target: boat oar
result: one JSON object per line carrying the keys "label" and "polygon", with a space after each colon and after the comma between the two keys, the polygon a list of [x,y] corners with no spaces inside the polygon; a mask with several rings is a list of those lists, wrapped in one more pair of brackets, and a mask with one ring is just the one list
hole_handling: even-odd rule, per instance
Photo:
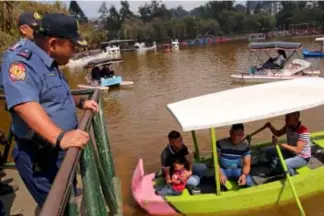
{"label": "boat oar", "polygon": [[291,177],[288,171],[288,169],[284,160],[282,153],[278,144],[276,144],[276,148],[281,164],[286,175],[286,177],[288,181],[292,191],[293,195],[295,199],[300,212],[301,216],[305,216],[305,213],[298,196],[294,186],[291,180]]}
{"label": "boat oar", "polygon": [[264,126],[262,127],[257,130],[246,136],[243,140],[248,140],[249,143],[249,145],[252,137],[253,136],[262,131],[267,127]]}

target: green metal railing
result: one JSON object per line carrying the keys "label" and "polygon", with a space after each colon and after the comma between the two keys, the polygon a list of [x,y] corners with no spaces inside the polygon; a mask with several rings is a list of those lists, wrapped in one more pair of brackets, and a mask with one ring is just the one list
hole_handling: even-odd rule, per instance
{"label": "green metal railing", "polygon": [[[115,175],[115,171],[114,164],[103,113],[103,106],[99,90],[73,90],[72,95],[87,95],[93,100],[97,101],[99,105],[99,113],[94,113],[88,110],[84,112],[80,120],[78,129],[86,131],[90,134],[90,139],[83,152],[78,148],[73,147],[68,149],[64,159],[53,183],[50,191],[39,216],[79,215],[80,210],[76,202],[75,191],[73,187],[73,182],[76,178],[78,165],[80,165],[80,172],[83,183],[83,196],[85,205],[86,215],[92,216],[123,215],[122,211],[121,192],[119,179]],[[5,148],[2,164],[8,165],[7,161],[13,138],[9,131],[8,138],[8,143]],[[1,95],[0,99],[5,99]]]}

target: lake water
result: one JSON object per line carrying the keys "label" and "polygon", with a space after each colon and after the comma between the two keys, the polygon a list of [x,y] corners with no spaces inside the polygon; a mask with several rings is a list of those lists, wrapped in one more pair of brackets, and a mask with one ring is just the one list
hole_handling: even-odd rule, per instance
{"label": "lake water", "polygon": [[[240,84],[234,84],[230,79],[230,73],[246,72],[248,67],[256,63],[256,56],[250,53],[247,48],[248,42],[235,41],[230,43],[181,49],[176,52],[164,53],[154,52],[141,55],[134,53],[122,53],[123,62],[118,69],[118,73],[126,80],[135,82],[134,86],[110,91],[103,94],[104,104],[104,110],[107,122],[117,174],[122,182],[124,215],[147,215],[136,204],[133,200],[130,188],[132,174],[138,159],[143,158],[145,166],[145,173],[156,171],[160,165],[160,152],[168,142],[167,137],[168,132],[172,130],[180,130],[179,125],[167,110],[166,104],[180,100],[210,93],[238,87]],[[324,129],[324,106],[302,112],[302,122],[309,127],[310,131],[319,131]],[[288,204],[283,206],[251,212],[243,212],[243,215],[266,215],[279,216],[298,215],[296,204]],[[303,199],[303,203],[308,215],[318,216],[324,214],[323,193]],[[72,88],[76,87],[80,83],[85,83],[84,77],[87,72],[80,70],[64,70]],[[197,132],[200,151],[204,153],[211,151],[210,147],[209,130]],[[264,125],[265,120],[247,124],[244,130],[248,133]],[[314,43],[312,38],[302,38],[294,40],[302,42],[309,48],[319,48],[319,44]],[[266,131],[255,136],[253,142],[264,141],[271,138],[271,134]],[[190,133],[183,133],[183,138],[188,147],[193,149],[192,141]],[[284,122],[284,117],[278,117],[270,120],[275,125],[280,128]],[[217,128],[218,138],[227,136],[229,128]],[[311,59],[313,68],[323,68],[323,60]],[[0,128],[7,128],[10,117],[4,117],[0,123]],[[254,95],[247,95],[247,97],[254,97]],[[268,56],[262,56],[265,60]],[[237,108],[240,109],[240,103]]]}

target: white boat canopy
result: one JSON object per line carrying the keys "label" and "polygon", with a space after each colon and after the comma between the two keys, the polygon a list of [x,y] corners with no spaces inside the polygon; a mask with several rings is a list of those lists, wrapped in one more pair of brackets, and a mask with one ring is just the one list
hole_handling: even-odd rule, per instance
{"label": "white boat canopy", "polygon": [[320,38],[316,38],[315,41],[324,41],[324,37]]}
{"label": "white boat canopy", "polygon": [[193,98],[166,105],[177,120],[184,131],[198,130],[207,128],[227,126],[238,123],[244,123],[278,116],[293,112],[312,108],[324,104],[324,78],[300,78],[302,79],[289,80],[232,89]]}

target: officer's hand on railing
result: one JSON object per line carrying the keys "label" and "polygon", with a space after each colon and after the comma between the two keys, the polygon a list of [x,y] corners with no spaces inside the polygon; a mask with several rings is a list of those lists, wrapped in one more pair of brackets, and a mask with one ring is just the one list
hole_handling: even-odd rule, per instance
{"label": "officer's hand on railing", "polygon": [[89,134],[86,132],[82,130],[78,129],[74,130],[72,130],[65,133],[60,143],[60,148],[64,150],[65,150],[70,147],[77,147],[83,149],[84,147],[87,143],[89,139]]}
{"label": "officer's hand on railing", "polygon": [[83,105],[82,109],[89,109],[94,112],[99,112],[99,107],[97,102],[93,100],[86,100]]}

